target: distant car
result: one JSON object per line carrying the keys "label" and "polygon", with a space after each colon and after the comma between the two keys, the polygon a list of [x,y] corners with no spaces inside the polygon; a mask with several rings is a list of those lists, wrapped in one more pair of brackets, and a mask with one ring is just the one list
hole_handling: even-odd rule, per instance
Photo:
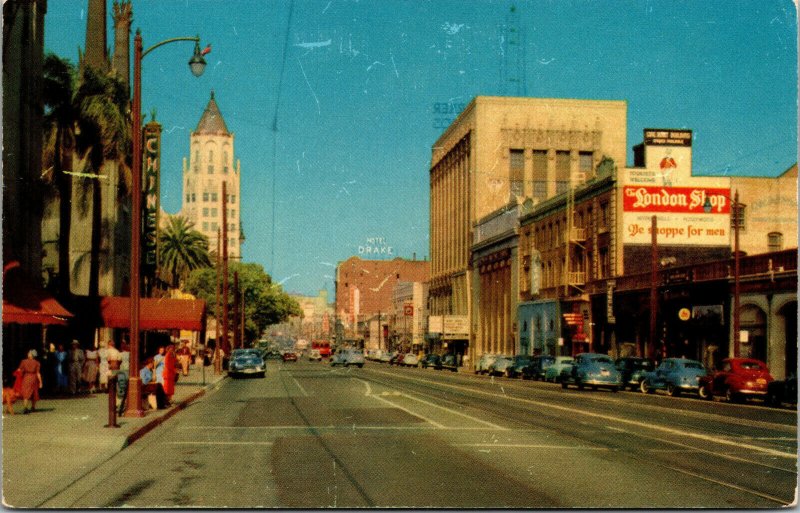
{"label": "distant car", "polygon": [[404,360],[405,354],[400,352],[398,352],[393,354],[389,361],[390,366],[391,365],[398,365],[398,366],[402,365]]}
{"label": "distant car", "polygon": [[676,396],[684,392],[698,392],[701,378],[708,373],[701,362],[694,360],[682,358],[665,358],[654,371],[646,372],[640,386],[641,393],[652,393],[657,389],[665,389],[668,396]]}
{"label": "distant car", "polygon": [[264,359],[282,359],[282,354],[280,351],[276,350],[268,350],[264,355]]}
{"label": "distant car", "polygon": [[450,370],[453,372],[458,372],[458,364],[457,360],[456,355],[452,354],[444,354],[441,359],[442,368]]}
{"label": "distant car", "polygon": [[513,363],[511,370],[510,377],[520,377],[525,378],[524,373],[529,367],[531,363],[531,356],[527,355],[516,355],[512,357]]}
{"label": "distant car", "polygon": [[655,367],[655,362],[647,358],[635,357],[621,357],[616,360],[615,365],[622,375],[623,389],[628,386],[632,390],[638,390],[646,372],[654,371]]}
{"label": "distant car", "polygon": [[567,356],[556,356],[554,362],[547,368],[544,379],[545,381],[560,382],[562,372],[565,370],[569,371],[574,361],[573,357]]}
{"label": "distant car", "polygon": [[544,380],[546,373],[549,368],[555,361],[555,357],[548,355],[538,355],[531,358],[530,364],[523,374],[524,379]]}
{"label": "distant car", "polygon": [[442,363],[440,355],[430,353],[424,356],[420,361],[420,367],[425,368],[431,367],[437,370],[442,370]]}
{"label": "distant car", "polygon": [[341,365],[346,367],[354,365],[360,368],[364,366],[365,360],[364,356],[362,352],[354,349],[344,349],[338,351],[331,356],[330,363],[331,366]]}
{"label": "distant car", "polygon": [[298,361],[298,357],[296,353],[291,351],[287,351],[282,354],[282,359],[284,362],[291,361],[296,362]]}
{"label": "distant car", "polygon": [[768,386],[774,379],[770,374],[765,363],[758,360],[747,358],[728,358],[723,360],[722,369],[700,378],[698,392],[701,398],[710,399],[714,396],[725,396],[730,403],[747,398],[759,398],[766,399],[768,394]]}
{"label": "distant car", "polygon": [[561,375],[561,382],[562,388],[567,389],[570,384],[575,384],[581,391],[586,386],[590,387],[594,390],[601,387],[610,389],[612,392],[616,392],[622,385],[622,380],[621,375],[615,367],[612,359],[606,355],[594,353],[581,353],[576,356],[573,364],[569,370],[565,369]]}
{"label": "distant car", "polygon": [[418,366],[419,362],[419,358],[417,354],[409,352],[405,354],[402,361],[402,365],[405,366],[414,367]]}
{"label": "distant car", "polygon": [[228,376],[235,377],[245,375],[258,375],[265,378],[266,364],[262,357],[258,354],[250,352],[238,352],[234,351],[231,356],[228,366]]}
{"label": "distant car", "polygon": [[476,364],[475,373],[480,374],[484,374],[488,372],[490,366],[494,361],[497,357],[497,355],[489,353],[484,353],[480,358]]}
{"label": "distant car", "polygon": [[321,361],[322,359],[320,352],[318,349],[311,349],[308,356],[309,361]]}
{"label": "distant car", "polygon": [[498,355],[490,365],[487,372],[491,376],[498,376],[513,377],[513,372],[514,361],[511,356],[503,355]]}
{"label": "distant car", "polygon": [[768,386],[766,402],[772,406],[778,407],[785,403],[789,404],[796,405],[798,399],[797,380],[797,376],[791,376],[785,380],[776,380],[769,383]]}
{"label": "distant car", "polygon": [[390,363],[392,358],[394,355],[394,353],[390,352],[387,351],[380,354],[378,358],[378,361],[384,363]]}

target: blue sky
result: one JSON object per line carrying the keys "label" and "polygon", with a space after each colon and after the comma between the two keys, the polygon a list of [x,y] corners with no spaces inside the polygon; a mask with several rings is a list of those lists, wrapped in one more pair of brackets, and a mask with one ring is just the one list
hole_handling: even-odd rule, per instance
{"label": "blue sky", "polygon": [[[640,143],[644,127],[687,128],[694,130],[694,174],[777,175],[797,161],[797,20],[795,4],[787,0],[589,0],[563,1],[331,0],[285,1],[245,0],[133,0],[134,28],[141,27],[145,48],[169,37],[198,35],[213,47],[204,76],[194,79],[186,64],[193,49],[191,42],[163,46],[146,57],[143,69],[143,110],[157,109],[163,127],[162,204],[169,213],[180,209],[182,157],[188,156],[189,132],[196,127],[212,88],[229,129],[235,133],[235,154],[241,161],[245,261],[258,262],[288,291],[313,294],[322,287],[332,292],[336,263],[354,255],[369,237],[383,237],[395,256],[424,258],[429,255],[429,168],[431,147],[440,134],[433,105],[450,101],[465,104],[476,95],[514,95],[518,89],[507,76],[523,77],[527,96],[628,101],[628,145]],[[78,47],[84,47],[86,0],[49,0],[45,26],[45,49],[77,62]],[[503,55],[503,39],[512,4],[516,6],[519,28],[524,38],[524,65],[505,66],[515,54]],[[114,40],[109,19],[109,46]]]}

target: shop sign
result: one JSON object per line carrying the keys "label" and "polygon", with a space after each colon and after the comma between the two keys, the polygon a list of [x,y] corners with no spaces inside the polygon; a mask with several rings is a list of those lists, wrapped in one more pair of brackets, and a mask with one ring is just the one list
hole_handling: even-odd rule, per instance
{"label": "shop sign", "polygon": [[144,147],[142,181],[142,192],[144,199],[143,216],[144,222],[142,238],[143,274],[154,274],[157,265],[158,239],[157,233],[158,227],[158,218],[160,206],[159,182],[160,178],[160,157],[161,125],[155,122],[150,122],[144,128]]}
{"label": "shop sign", "polygon": [[691,313],[689,309],[687,308],[681,308],[678,313],[678,316],[681,321],[688,321],[691,317]]}
{"label": "shop sign", "polygon": [[414,308],[412,304],[404,304],[403,308],[403,312],[404,316],[410,317],[414,315]]}
{"label": "shop sign", "polygon": [[443,333],[443,316],[428,316],[428,333]]}
{"label": "shop sign", "polygon": [[646,128],[644,131],[644,141],[645,145],[658,146],[684,146],[691,147],[692,143],[692,131],[683,129],[652,129]]}
{"label": "shop sign", "polygon": [[469,338],[469,324],[467,316],[463,315],[447,315],[443,317],[443,332],[443,338],[456,339],[464,339]]}

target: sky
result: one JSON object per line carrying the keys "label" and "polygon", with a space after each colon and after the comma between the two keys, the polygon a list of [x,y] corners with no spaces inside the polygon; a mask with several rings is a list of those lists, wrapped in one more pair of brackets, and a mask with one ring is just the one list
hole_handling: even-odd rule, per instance
{"label": "sky", "polygon": [[[333,295],[336,264],[358,253],[376,237],[387,253],[379,258],[429,258],[429,169],[432,146],[453,114],[441,114],[441,104],[466,105],[476,94],[627,101],[628,147],[641,142],[643,128],[687,128],[693,130],[693,174],[776,176],[797,162],[797,9],[791,0],[516,0],[133,0],[133,31],[141,27],[145,48],[168,38],[200,35],[202,48],[211,43],[205,74],[193,78],[187,65],[194,43],[174,43],[158,48],[144,59],[142,75],[143,112],[155,110],[162,126],[162,207],[172,214],[181,208],[182,158],[188,158],[190,132],[195,129],[212,91],[229,129],[235,134],[234,156],[241,161],[241,218],[246,239],[242,247],[243,261],[260,263],[287,291],[315,296],[321,288]],[[76,62],[85,42],[87,0],[48,0],[45,28],[45,49]],[[519,30],[522,51],[507,50],[509,27]],[[108,0],[108,42],[113,43],[112,0]]]}

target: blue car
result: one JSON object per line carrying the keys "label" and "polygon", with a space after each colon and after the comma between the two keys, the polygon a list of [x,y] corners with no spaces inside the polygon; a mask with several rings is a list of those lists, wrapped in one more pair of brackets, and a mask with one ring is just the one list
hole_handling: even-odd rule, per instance
{"label": "blue car", "polygon": [[576,356],[572,366],[563,370],[561,376],[562,389],[567,389],[570,384],[576,385],[581,390],[588,386],[595,390],[601,387],[609,389],[613,392],[617,392],[622,385],[622,378],[620,373],[616,368],[613,360],[607,355],[592,353],[581,353]]}
{"label": "blue car", "polygon": [[666,390],[668,396],[676,396],[683,392],[698,392],[700,379],[708,373],[700,361],[682,358],[665,358],[655,370],[646,373],[640,387],[641,393],[653,393],[658,389]]}

